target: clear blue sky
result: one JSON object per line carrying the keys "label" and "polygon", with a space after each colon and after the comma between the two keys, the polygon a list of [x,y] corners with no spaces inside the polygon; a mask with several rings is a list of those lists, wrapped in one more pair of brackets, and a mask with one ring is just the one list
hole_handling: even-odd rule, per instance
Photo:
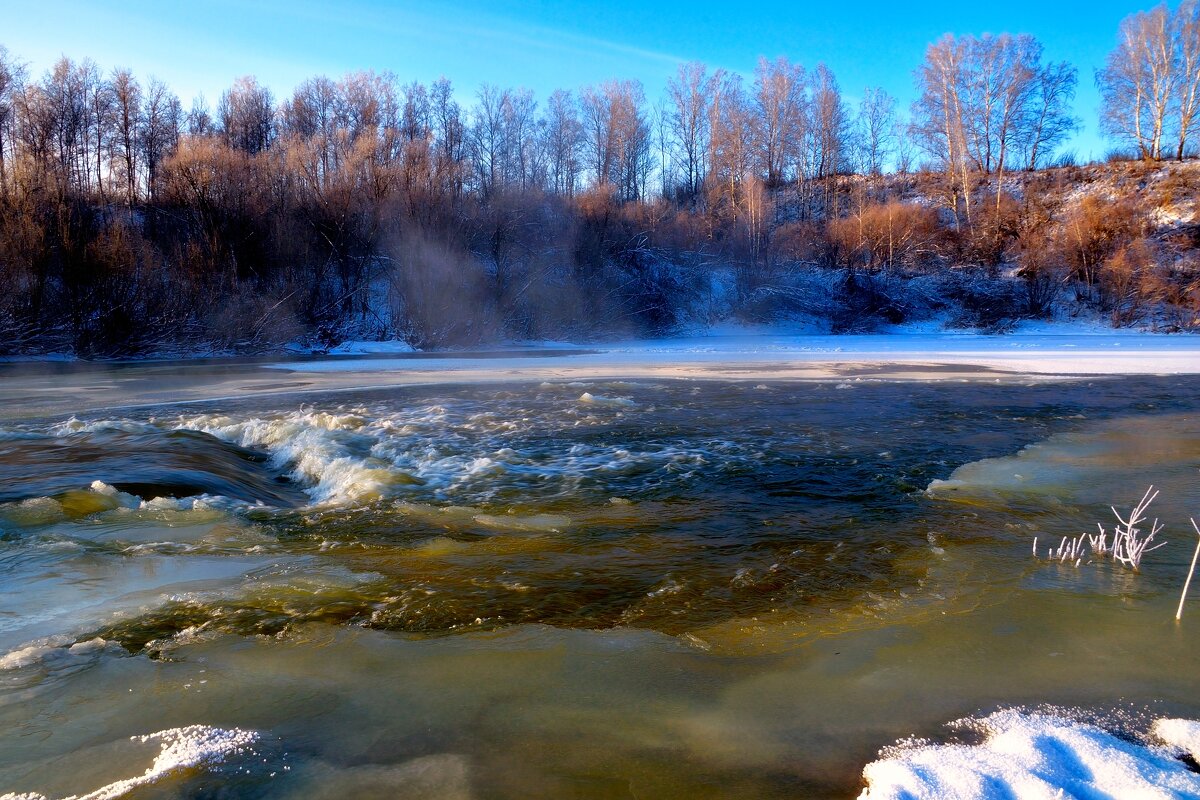
{"label": "clear blue sky", "polygon": [[906,107],[913,97],[912,76],[927,43],[946,33],[1031,33],[1043,41],[1048,59],[1071,61],[1081,71],[1077,110],[1085,128],[1070,146],[1083,158],[1102,155],[1107,148],[1096,132],[1097,97],[1091,76],[1114,43],[1121,18],[1150,6],[1151,2],[992,0],[906,2],[902,0],[821,3],[610,0],[603,2],[412,2],[369,0],[321,3],[310,0],[156,0],[49,0],[0,0],[0,42],[39,73],[61,55],[94,58],[102,67],[129,66],[141,77],[155,76],[172,86],[187,108],[195,94],[204,93],[211,105],[236,77],[253,73],[281,97],[307,76],[324,73],[335,77],[355,69],[392,70],[404,81],[450,77],[465,100],[481,82],[532,88],[541,100],[556,87],[573,88],[612,77],[640,79],[655,102],[677,62],[695,59],[750,75],[758,55],[784,55],[809,67],[823,61],[834,70],[848,99],[855,102],[864,86],[882,86]]}

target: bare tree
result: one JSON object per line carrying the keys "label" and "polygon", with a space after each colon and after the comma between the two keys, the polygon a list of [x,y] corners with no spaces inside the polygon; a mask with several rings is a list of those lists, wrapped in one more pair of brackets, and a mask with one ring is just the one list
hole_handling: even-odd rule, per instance
{"label": "bare tree", "polygon": [[835,175],[845,167],[846,147],[849,130],[849,118],[834,74],[823,64],[819,64],[814,72],[812,86],[811,110],[810,161],[814,178],[823,179]]}
{"label": "bare tree", "polygon": [[755,73],[754,96],[756,150],[758,155],[759,170],[769,187],[779,186],[788,179],[787,170],[795,167],[799,160],[806,131],[806,76],[803,67],[781,57],[772,62],[760,57]]}
{"label": "bare tree", "polygon": [[7,184],[7,166],[11,160],[13,153],[16,119],[14,114],[16,97],[20,92],[24,76],[24,67],[11,56],[6,48],[0,45],[0,192],[4,191]]}
{"label": "bare tree", "polygon": [[585,87],[581,94],[582,121],[584,133],[583,150],[596,186],[614,188],[621,199],[636,200],[643,197],[651,150],[650,128],[644,112],[645,97],[640,81],[606,81],[599,87]]}
{"label": "bare tree", "polygon": [[1020,156],[1025,165],[1035,165],[1054,150],[1076,125],[1069,109],[1075,86],[1075,70],[1065,64],[1042,65],[1042,45],[1031,36],[1005,34],[957,37],[948,35],[928,47],[925,60],[916,73],[920,98],[914,104],[910,129],[916,142],[947,173],[950,203],[956,214],[961,201],[970,220],[972,196],[971,173],[996,174],[996,203],[1000,203],[1003,178],[1013,159]]}
{"label": "bare tree", "polygon": [[126,204],[132,205],[138,202],[139,132],[142,112],[142,96],[141,87],[128,69],[119,69],[113,73],[110,83],[115,103],[115,119],[116,123],[112,162],[124,188]]}
{"label": "bare tree", "polygon": [[393,149],[397,143],[388,140],[397,136],[401,126],[402,106],[395,76],[387,72],[360,71],[347,74],[338,84],[340,103],[339,124],[346,130],[348,141],[353,142],[364,136],[381,137],[385,150]]}
{"label": "bare tree", "polygon": [[178,99],[159,81],[153,79],[147,84],[139,134],[142,156],[142,162],[145,166],[146,195],[152,200],[158,190],[159,165],[176,146],[182,114]]}
{"label": "bare tree", "polygon": [[995,171],[997,175],[995,196],[997,210],[1001,204],[1004,174],[1010,154],[1027,135],[1024,129],[1030,118],[1030,109],[1037,94],[1042,47],[1032,36],[1003,34],[996,37],[986,36],[976,41],[980,53],[977,58],[978,72],[982,74],[987,96],[995,98],[976,115],[985,119],[985,129],[989,132],[988,152],[995,156],[984,163],[984,172]]}
{"label": "bare tree", "polygon": [[579,150],[582,131],[576,104],[570,93],[563,90],[557,90],[551,94],[547,104],[543,130],[548,161],[548,181],[550,190],[556,194],[568,197],[573,196],[577,188],[580,173]]}
{"label": "bare tree", "polygon": [[915,146],[910,131],[910,126],[908,122],[898,116],[893,123],[892,139],[895,144],[895,163],[896,171],[901,174],[907,174],[914,169],[915,153]]}
{"label": "bare tree", "polygon": [[913,105],[910,131],[916,144],[929,154],[946,174],[950,192],[949,203],[957,222],[959,201],[965,202],[966,215],[970,217],[969,166],[967,152],[967,138],[961,91],[963,79],[966,43],[949,34],[927,47],[925,59],[916,72],[916,82],[920,95]]}
{"label": "bare tree", "polygon": [[213,134],[215,130],[210,108],[202,93],[193,98],[191,107],[187,113],[184,120],[187,134],[193,136],[208,136]]}
{"label": "bare tree", "polygon": [[706,182],[709,209],[719,216],[738,217],[742,203],[742,187],[752,173],[752,113],[740,76],[719,70],[713,76],[709,118],[709,162],[710,178]]}
{"label": "bare tree", "polygon": [[471,142],[476,178],[481,193],[486,197],[492,194],[498,185],[504,182],[508,170],[506,162],[508,146],[504,139],[507,132],[505,121],[506,108],[510,101],[510,91],[491,84],[483,84],[477,93],[477,102],[474,121],[471,130]]}
{"label": "bare tree", "polygon": [[1176,10],[1173,21],[1172,33],[1176,42],[1178,75],[1176,90],[1175,113],[1177,117],[1177,138],[1176,159],[1183,160],[1190,134],[1200,112],[1200,0],[1184,0]]}
{"label": "bare tree", "polygon": [[449,80],[443,77],[433,83],[431,89],[431,108],[433,131],[436,142],[434,171],[439,184],[451,197],[456,198],[462,193],[466,139],[466,128],[460,107],[453,97],[453,87]]}
{"label": "bare tree", "polygon": [[887,160],[893,152],[896,135],[896,125],[895,116],[896,100],[880,87],[868,87],[864,92],[859,105],[857,131],[862,153],[861,167],[871,175],[880,175]]}
{"label": "bare tree", "polygon": [[338,141],[343,117],[341,93],[337,84],[325,76],[318,76],[304,82],[297,87],[291,99],[284,104],[281,115],[284,135],[291,139],[306,142],[306,149],[314,156],[310,168],[306,171],[309,179],[317,189],[323,188],[332,174],[339,168],[343,148]]}
{"label": "bare tree", "polygon": [[1020,144],[1024,153],[1025,169],[1037,170],[1052,153],[1078,128],[1079,122],[1072,112],[1077,82],[1077,69],[1066,62],[1048,63],[1041,70],[1034,93],[1026,110],[1027,119],[1022,122],[1022,133]]}
{"label": "bare tree", "polygon": [[502,122],[504,129],[503,141],[505,149],[506,180],[524,190],[539,184],[540,160],[540,137],[536,135],[537,130],[536,113],[537,104],[532,91],[527,89],[519,89],[509,93],[502,110]]}
{"label": "bare tree", "polygon": [[109,138],[114,126],[114,113],[115,105],[111,89],[102,76],[99,68],[93,61],[85,60],[81,66],[83,71],[85,96],[85,127],[86,135],[85,150],[88,164],[85,171],[87,176],[86,183],[89,188],[97,191],[103,200],[105,194],[104,179],[104,158]]}
{"label": "bare tree", "polygon": [[1148,12],[1137,13],[1124,19],[1120,25],[1117,47],[1108,56],[1104,68],[1097,73],[1096,78],[1103,100],[1101,122],[1104,130],[1119,140],[1132,144],[1143,159],[1156,160],[1162,158],[1162,147],[1176,79],[1176,54],[1172,39],[1171,15],[1166,5],[1162,4]]}
{"label": "bare tree", "polygon": [[84,129],[87,103],[84,71],[66,57],[58,60],[42,80],[43,94],[48,104],[49,120],[53,134],[55,169],[62,184],[80,191],[85,190],[86,159],[83,146],[88,139]]}
{"label": "bare tree", "polygon": [[403,138],[410,142],[426,138],[431,133],[431,112],[429,94],[424,84],[415,81],[403,87],[404,99],[400,127]]}
{"label": "bare tree", "polygon": [[706,159],[709,129],[708,119],[711,79],[704,64],[695,61],[679,65],[676,75],[667,81],[668,108],[664,120],[671,140],[673,157],[679,166],[680,178],[679,190],[688,199],[694,199],[701,190],[704,177],[707,171]]}
{"label": "bare tree", "polygon": [[266,150],[273,138],[275,130],[272,94],[268,89],[260,85],[254,77],[246,76],[238,79],[230,89],[223,93],[218,106],[218,115],[224,137],[230,146],[253,155]]}

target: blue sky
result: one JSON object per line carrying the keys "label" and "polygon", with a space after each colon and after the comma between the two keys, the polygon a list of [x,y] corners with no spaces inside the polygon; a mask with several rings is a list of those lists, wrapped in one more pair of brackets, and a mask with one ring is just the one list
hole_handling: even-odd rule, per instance
{"label": "blue sky", "polygon": [[154,75],[173,87],[187,107],[195,94],[204,93],[211,104],[236,77],[252,73],[281,96],[314,73],[335,76],[357,69],[393,70],[403,80],[449,77],[466,100],[481,82],[532,88],[541,99],[556,87],[573,88],[612,77],[641,79],[654,102],[678,62],[695,59],[749,75],[759,55],[784,55],[809,67],[823,61],[834,70],[848,99],[855,100],[865,86],[881,86],[907,106],[913,97],[912,74],[929,42],[946,33],[1031,33],[1043,41],[1048,59],[1072,61],[1081,71],[1077,110],[1085,128],[1068,147],[1084,158],[1103,155],[1108,145],[1096,134],[1097,96],[1091,76],[1114,43],[1119,20],[1151,3],[1008,0],[1004,2],[916,2],[864,0],[846,3],[608,0],[604,2],[393,2],[362,0],[328,3],[299,0],[231,1],[59,0],[43,3],[0,0],[0,42],[39,73],[61,55],[93,58],[103,67],[129,66],[141,77]]}

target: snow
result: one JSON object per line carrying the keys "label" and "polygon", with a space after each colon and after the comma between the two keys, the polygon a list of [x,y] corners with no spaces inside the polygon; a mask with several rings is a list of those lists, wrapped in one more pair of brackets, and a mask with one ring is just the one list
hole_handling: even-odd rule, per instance
{"label": "snow", "polygon": [[890,749],[863,770],[867,786],[859,800],[1049,800],[1066,797],[1123,800],[1178,800],[1200,797],[1200,776],[1175,756],[1185,752],[1194,757],[1196,723],[1185,720],[1159,720],[1154,731],[1161,739],[1179,734],[1190,748],[1148,746],[1123,740],[1095,726],[1073,721],[1059,715],[1003,710],[981,719],[961,721],[956,726],[981,732],[983,740],[977,744],[932,744],[916,742]]}
{"label": "snow", "polygon": [[1152,735],[1159,740],[1181,752],[1189,754],[1196,757],[1200,756],[1200,721],[1164,718],[1156,720],[1152,728]]}
{"label": "snow", "polygon": [[410,353],[416,351],[411,345],[403,341],[395,340],[391,341],[352,341],[344,342],[328,350],[328,355],[362,355],[369,354]]}

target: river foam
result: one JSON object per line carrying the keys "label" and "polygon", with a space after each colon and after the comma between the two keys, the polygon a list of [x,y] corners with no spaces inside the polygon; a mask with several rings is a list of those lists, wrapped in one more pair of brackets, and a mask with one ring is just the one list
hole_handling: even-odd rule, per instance
{"label": "river foam", "polygon": [[863,774],[867,785],[859,800],[1053,800],[1057,797],[1122,800],[1181,800],[1200,797],[1200,777],[1179,756],[1200,756],[1200,723],[1188,720],[1158,719],[1150,731],[1152,743],[1142,744],[1124,740],[1094,725],[1078,722],[1054,713],[1029,713],[1009,708],[978,719],[959,720],[951,726],[983,736],[977,744],[932,744],[922,741],[904,743],[884,751],[880,759],[866,766]]}
{"label": "river foam", "polygon": [[[184,727],[168,729],[140,736],[130,737],[130,741],[138,744],[157,743],[160,749],[153,762],[141,775],[116,781],[80,795],[70,795],[62,800],[115,800],[139,788],[153,784],[165,777],[185,770],[214,766],[250,748],[260,738],[257,732],[235,728],[227,729],[203,725],[192,725]],[[0,794],[0,800],[49,800],[45,794],[25,792]]]}

